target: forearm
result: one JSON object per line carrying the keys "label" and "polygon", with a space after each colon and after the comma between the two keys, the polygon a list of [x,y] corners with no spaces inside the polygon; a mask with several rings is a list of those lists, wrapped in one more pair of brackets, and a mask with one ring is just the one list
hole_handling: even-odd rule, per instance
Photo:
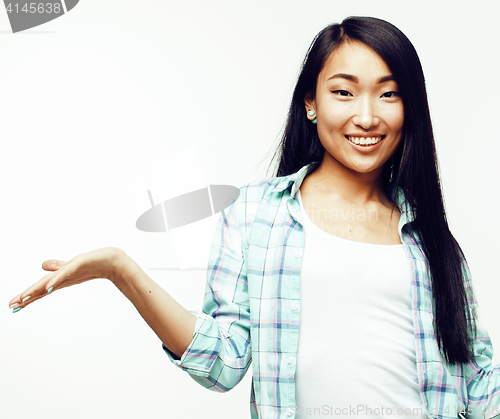
{"label": "forearm", "polygon": [[130,300],[147,323],[170,351],[180,358],[192,340],[197,317],[184,308],[156,283],[140,268],[138,264],[129,257],[122,251],[118,251],[115,262],[114,274],[109,278],[122,293]]}

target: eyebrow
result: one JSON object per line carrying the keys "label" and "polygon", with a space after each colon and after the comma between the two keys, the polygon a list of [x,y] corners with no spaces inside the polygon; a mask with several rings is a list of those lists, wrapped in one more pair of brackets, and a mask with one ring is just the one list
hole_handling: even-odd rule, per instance
{"label": "eyebrow", "polygon": [[[336,78],[341,78],[349,80],[356,83],[359,83],[359,79],[356,76],[344,73],[339,73],[334,75],[327,80],[330,80]],[[378,84],[384,83],[388,81],[395,81],[393,75],[388,75],[380,78],[377,81]]]}

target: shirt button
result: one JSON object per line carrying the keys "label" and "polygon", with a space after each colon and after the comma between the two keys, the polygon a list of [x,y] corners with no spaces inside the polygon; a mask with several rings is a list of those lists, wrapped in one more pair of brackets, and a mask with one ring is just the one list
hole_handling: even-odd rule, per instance
{"label": "shirt button", "polygon": [[298,304],[296,303],[292,303],[291,305],[291,309],[294,311],[296,311],[298,308]]}
{"label": "shirt button", "polygon": [[288,408],[286,412],[287,416],[293,416],[293,410],[292,408]]}
{"label": "shirt button", "polygon": [[292,364],[295,360],[296,359],[292,356],[289,356],[287,360],[288,364]]}
{"label": "shirt button", "polygon": [[298,258],[300,258],[302,256],[302,252],[298,251],[295,252],[295,257]]}

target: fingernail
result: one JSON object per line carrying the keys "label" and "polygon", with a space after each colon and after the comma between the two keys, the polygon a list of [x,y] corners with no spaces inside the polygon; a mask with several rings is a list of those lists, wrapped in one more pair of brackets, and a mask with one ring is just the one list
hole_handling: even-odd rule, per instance
{"label": "fingernail", "polygon": [[18,312],[23,309],[21,308],[23,307],[21,307],[14,309],[13,312],[14,313]]}
{"label": "fingernail", "polygon": [[29,300],[30,298],[30,296],[25,297],[22,301],[23,303]]}
{"label": "fingernail", "polygon": [[10,307],[9,305],[9,309],[14,309],[20,305],[19,303],[14,303],[16,304],[12,304]]}
{"label": "fingernail", "polygon": [[50,287],[47,292],[48,293],[52,292],[53,288],[54,287]]}

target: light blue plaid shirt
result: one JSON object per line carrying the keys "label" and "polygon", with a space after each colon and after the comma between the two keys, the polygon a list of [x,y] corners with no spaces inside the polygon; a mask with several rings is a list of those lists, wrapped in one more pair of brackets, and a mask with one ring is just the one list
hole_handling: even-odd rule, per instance
{"label": "light blue plaid shirt", "polygon": [[[252,362],[251,417],[265,419],[292,418],[296,411],[294,375],[296,368],[300,314],[300,277],[305,238],[297,192],[308,171],[317,166],[317,162],[304,167],[295,174],[251,183],[241,188],[239,197],[220,218],[212,245],[207,275],[207,285],[202,313],[195,313],[198,317],[192,342],[179,361],[164,347],[172,362],[190,374],[192,378],[206,388],[221,392],[229,391],[241,380]],[[500,402],[500,366],[491,366],[492,347],[488,334],[478,326],[474,347],[475,358],[471,363],[449,366],[442,361],[433,330],[432,293],[429,272],[417,238],[408,233],[406,225],[414,219],[412,213],[401,192],[391,197],[400,210],[399,234],[412,268],[412,304],[418,380],[423,403],[429,416],[435,418],[456,418],[462,407],[468,416],[495,416]],[[469,270],[464,262],[464,279],[467,289],[471,290]],[[470,290],[469,308],[475,312],[476,301]]]}

